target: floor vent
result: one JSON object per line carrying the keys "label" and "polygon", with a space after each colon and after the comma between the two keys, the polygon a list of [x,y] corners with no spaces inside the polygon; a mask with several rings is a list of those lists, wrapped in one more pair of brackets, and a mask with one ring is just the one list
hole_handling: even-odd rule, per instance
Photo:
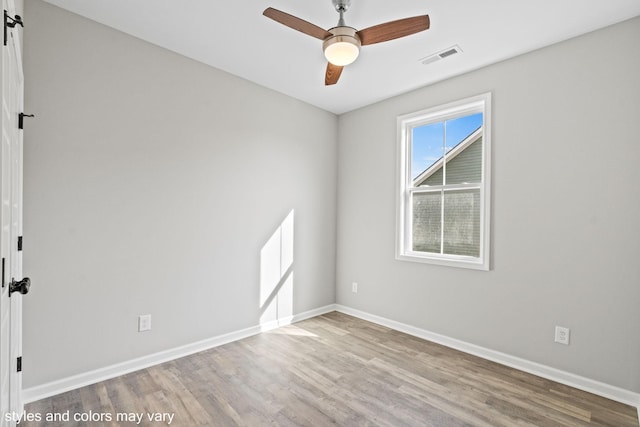
{"label": "floor vent", "polygon": [[441,51],[420,59],[418,61],[424,65],[427,65],[448,57],[462,52],[461,48],[457,45],[448,48]]}

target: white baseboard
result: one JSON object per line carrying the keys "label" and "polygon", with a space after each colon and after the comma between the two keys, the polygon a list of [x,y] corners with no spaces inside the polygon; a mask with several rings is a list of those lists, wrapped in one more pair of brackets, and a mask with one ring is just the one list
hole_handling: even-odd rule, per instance
{"label": "white baseboard", "polygon": [[102,381],[222,345],[283,326],[334,311],[340,312],[461,351],[573,387],[638,408],[640,420],[640,394],[564,371],[442,335],[396,321],[338,304],[332,304],[286,318],[218,336],[103,368],[33,387],[23,390],[22,399],[25,404]]}
{"label": "white baseboard", "polygon": [[640,393],[634,392],[574,374],[524,359],[516,357],[432,332],[345,306],[336,304],[335,309],[340,312],[433,342],[504,365],[566,385],[638,408],[640,420]]}
{"label": "white baseboard", "polygon": [[248,337],[256,334],[330,312],[335,311],[335,304],[322,307],[277,320],[203,340],[128,361],[65,378],[41,385],[22,390],[22,397],[23,403],[28,403],[69,391],[162,363],[186,356]]}

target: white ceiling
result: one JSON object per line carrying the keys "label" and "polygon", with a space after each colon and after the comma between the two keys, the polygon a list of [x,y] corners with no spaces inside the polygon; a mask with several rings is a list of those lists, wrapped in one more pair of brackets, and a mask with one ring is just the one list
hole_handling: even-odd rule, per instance
{"label": "white ceiling", "polygon": [[[158,0],[45,0],[50,3],[165,48],[338,114],[536,49],[640,15],[640,0],[425,0],[354,0],[346,16],[347,25],[360,29],[396,19],[425,14],[430,14],[431,28],[427,31],[385,43],[363,47],[358,61],[346,67],[337,86],[324,87],[325,62],[321,41],[286,27],[261,15],[268,5],[328,29],[336,25],[338,17],[330,0],[186,0],[180,1]],[[457,44],[464,52],[429,65],[422,65],[419,59]]]}

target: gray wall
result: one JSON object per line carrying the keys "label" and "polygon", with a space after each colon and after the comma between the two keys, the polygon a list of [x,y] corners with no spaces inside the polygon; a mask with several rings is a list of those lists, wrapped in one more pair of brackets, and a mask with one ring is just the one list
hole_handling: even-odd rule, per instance
{"label": "gray wall", "polygon": [[[25,4],[29,25],[25,35],[26,111],[36,115],[25,130],[24,270],[34,283],[24,306],[24,384],[26,388],[259,324],[260,318],[261,250],[291,210],[295,210],[293,312],[299,313],[335,302],[335,247],[337,120],[336,116],[38,1]],[[151,313],[153,330],[137,333],[137,315]]]}
{"label": "gray wall", "polygon": [[[640,201],[637,188],[640,178],[640,57],[640,17],[636,19],[427,87],[341,116],[339,122],[337,303],[631,390],[640,393],[640,221]],[[492,270],[487,272],[395,261],[396,116],[489,91],[493,93],[493,167]],[[553,344],[554,325],[571,327],[571,346]],[[350,292],[353,280],[359,283],[358,294]]]}

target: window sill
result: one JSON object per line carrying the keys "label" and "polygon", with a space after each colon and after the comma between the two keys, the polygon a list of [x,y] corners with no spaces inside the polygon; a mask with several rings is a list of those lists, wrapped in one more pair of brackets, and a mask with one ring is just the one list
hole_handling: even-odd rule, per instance
{"label": "window sill", "polygon": [[429,255],[415,252],[417,253],[397,254],[396,259],[400,261],[416,262],[421,263],[444,266],[472,269],[484,271],[488,271],[490,270],[488,261],[480,258],[457,256],[445,256]]}

